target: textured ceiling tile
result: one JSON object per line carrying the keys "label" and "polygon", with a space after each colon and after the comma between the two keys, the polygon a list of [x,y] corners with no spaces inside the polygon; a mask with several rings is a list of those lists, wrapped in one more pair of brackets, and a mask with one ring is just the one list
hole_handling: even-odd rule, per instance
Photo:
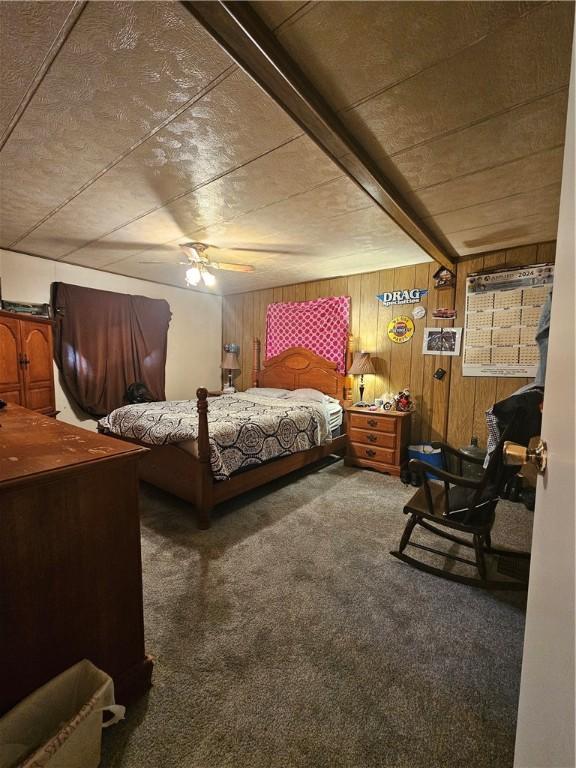
{"label": "textured ceiling tile", "polygon": [[[374,204],[368,203],[351,181],[344,177],[317,189],[280,202],[265,209],[245,215],[225,224],[213,226],[195,233],[198,239],[220,245],[231,245],[238,242],[272,243],[275,238],[281,243],[304,243],[304,259],[314,256],[314,262],[317,266],[324,259],[330,261],[340,256],[355,258],[356,272],[363,253],[376,251],[387,254],[394,254],[395,249],[402,248],[404,253],[410,253],[416,260],[425,254]],[[298,272],[298,258],[278,255],[271,266],[284,267],[286,262],[295,267],[294,280]],[[256,255],[250,262],[257,265],[259,259]]]}
{"label": "textured ceiling tile", "polygon": [[0,171],[2,175],[1,208],[3,223],[2,244],[9,245],[90,179],[180,108],[230,65],[231,61],[199,25],[175,3],[152,2],[130,3],[93,2],[88,5],[35,95],[0,156]]}
{"label": "textured ceiling tile", "polygon": [[395,155],[389,161],[403,177],[406,187],[416,190],[445,182],[458,177],[518,159],[543,150],[563,145],[567,105],[567,89],[517,108],[465,129]]}
{"label": "textured ceiling tile", "polygon": [[[340,115],[389,178],[422,217],[467,208],[463,219],[489,211],[498,219],[498,202],[486,209],[477,206],[554,183],[559,179],[561,151],[564,135],[573,10],[572,3],[370,3],[316,3],[289,20],[277,33],[278,38],[334,108],[358,104]],[[451,242],[443,226],[432,227],[432,220],[427,221],[443,243]],[[549,224],[554,226],[554,210]]]}
{"label": "textured ceiling tile", "polygon": [[[18,248],[134,277],[184,286],[184,272],[177,243],[185,237],[225,247],[209,255],[216,260],[254,264],[254,274],[218,272],[215,293],[229,293],[429,261],[428,257],[306,137],[294,138],[301,132],[228,58],[176,3],[91,3],[87,8],[0,158],[5,171],[1,196],[9,232],[22,232],[114,161],[106,173],[18,244]],[[271,26],[286,20],[280,34],[321,85],[344,103],[365,99],[370,93],[408,78],[345,115],[422,213],[439,239],[449,239],[465,254],[515,244],[554,238],[558,193],[558,173],[566,105],[566,91],[541,98],[548,90],[565,85],[568,35],[562,25],[569,16],[559,3],[538,9],[534,3],[280,3],[258,9]],[[233,251],[233,246],[270,249],[273,253]],[[191,96],[207,91],[190,107]],[[160,128],[180,107],[183,112]],[[532,12],[512,24],[527,8]],[[450,62],[432,65],[450,55]]]}
{"label": "textured ceiling tile", "polygon": [[[241,275],[218,271],[218,291],[229,292],[262,288],[310,279],[354,273],[358,271],[425,262],[431,260],[372,203],[366,204],[366,199],[348,178],[340,178],[313,189],[236,217],[226,222],[207,227],[194,233],[196,239],[222,247],[208,254],[213,259],[251,264],[257,271],[253,274]],[[105,267],[111,271],[123,274],[139,274],[153,280],[173,282],[175,274],[184,274],[173,265],[177,258],[177,250],[173,254],[164,247],[152,247],[144,253],[133,254]],[[232,249],[236,245],[250,243],[254,247],[292,251],[288,253],[237,252]],[[66,258],[73,263],[82,255],[81,251]],[[141,262],[156,259],[163,263],[146,265]]]}
{"label": "textured ceiling tile", "polygon": [[[216,271],[217,285],[208,292],[219,293],[230,293],[263,289],[310,280],[353,274],[360,270],[369,271],[431,261],[426,254],[416,255],[407,239],[402,240],[396,237],[394,245],[391,240],[388,246],[360,252],[357,248],[353,253],[341,254],[329,248],[322,254],[317,253],[284,255],[268,258],[257,255],[242,254],[243,260],[248,263],[253,263],[257,272],[247,274],[220,271]],[[141,264],[139,255],[106,267],[107,271],[151,280],[179,286],[185,286],[185,266],[178,266],[168,263],[160,265]],[[217,257],[212,254],[213,258],[221,258],[219,250]],[[225,251],[227,260],[230,256]]]}
{"label": "textured ceiling tile", "polygon": [[[312,8],[281,27],[278,33],[279,40],[333,106],[338,109],[354,104],[381,89],[390,86],[451,55],[522,15],[535,4],[526,2],[317,2]],[[277,21],[273,9],[276,3],[256,3],[258,13],[273,27]]]}
{"label": "textured ceiling tile", "polygon": [[310,4],[304,1],[282,0],[259,0],[250,4],[271,29],[275,29],[285,22],[289,18],[297,12]]}
{"label": "textured ceiling tile", "polygon": [[2,73],[0,80],[0,136],[4,133],[25,94],[33,82],[36,74],[64,22],[74,5],[70,2],[1,2],[0,7],[0,65]]}
{"label": "textured ceiling tile", "polygon": [[[139,278],[181,287],[186,287],[185,276],[186,267],[178,265],[176,262],[172,264],[166,263],[159,267],[153,265],[141,264],[139,260],[133,259],[128,259],[118,264],[114,264],[106,267],[106,271],[131,277],[139,277]],[[200,290],[203,290],[203,286],[199,286]],[[69,263],[77,263],[73,261]]]}
{"label": "textured ceiling tile", "polygon": [[440,214],[491,201],[501,200],[513,195],[560,183],[562,174],[563,147],[558,147],[511,162],[424,189],[407,196],[409,201],[422,217]]}
{"label": "textured ceiling tile", "polygon": [[428,225],[438,236],[447,238],[454,244],[462,255],[500,248],[510,247],[511,241],[515,245],[527,244],[556,238],[560,184],[534,190],[507,198],[437,216],[427,220]]}
{"label": "textured ceiling tile", "polygon": [[[103,266],[154,245],[174,240],[195,239],[197,231],[209,225],[232,220],[250,211],[257,210],[325,183],[339,176],[340,172],[325,156],[311,140],[303,136],[206,185],[173,203],[130,224],[109,235],[74,252],[70,257],[88,265]],[[67,244],[70,250],[83,244],[80,238]],[[55,234],[55,241],[61,239]]]}
{"label": "textured ceiling tile", "polygon": [[[285,245],[304,242],[309,249],[326,243],[328,231],[335,237],[340,230],[347,235],[348,224],[340,221],[343,216],[368,205],[378,214],[381,232],[396,232],[405,237],[392,222],[373,205],[367,202],[365,195],[345,177],[338,177],[333,181],[322,184],[267,204],[232,217],[227,221],[185,231],[186,236],[219,246],[243,245],[247,243],[268,245],[275,242]],[[145,259],[155,258],[155,248],[146,253]],[[368,237],[362,233],[358,233],[357,238]],[[70,260],[75,257],[71,253]],[[255,254],[254,259],[260,258]]]}
{"label": "textured ceiling tile", "polygon": [[172,199],[271,150],[302,132],[295,123],[260,90],[243,72],[236,71],[114,167],[28,236],[20,241],[18,247],[29,252],[39,252],[58,258],[71,251],[67,243],[58,243],[58,234],[64,232],[73,239],[89,241],[102,236]]}
{"label": "textured ceiling tile", "polygon": [[435,225],[446,235],[478,227],[491,225],[498,229],[502,222],[524,216],[530,216],[537,213],[541,216],[547,215],[552,218],[557,216],[560,192],[560,182],[547,187],[538,189],[534,189],[500,200],[496,200],[434,216]]}
{"label": "textured ceiling tile", "polygon": [[[228,223],[206,228],[195,233],[200,239],[219,244],[223,241],[230,243],[239,240],[257,242],[264,235],[271,237],[277,236],[282,242],[286,242],[286,236],[297,238],[313,246],[329,231],[333,233],[339,218],[353,211],[372,206],[364,194],[346,176],[319,187],[239,217]],[[382,216],[389,229],[398,229],[386,216]]]}
{"label": "textured ceiling tile", "polygon": [[501,222],[499,226],[489,225],[451,234],[450,239],[456,246],[463,257],[486,252],[488,250],[509,248],[554,240],[557,236],[557,226],[551,222],[551,216],[537,212],[530,216],[526,216]]}
{"label": "textured ceiling tile", "polygon": [[462,128],[484,118],[546,94],[567,84],[569,77],[573,8],[571,3],[552,3],[538,8],[513,25],[507,27],[467,49],[454,60],[445,61],[431,68],[345,113],[344,120],[376,159],[383,152],[391,154],[451,131]]}

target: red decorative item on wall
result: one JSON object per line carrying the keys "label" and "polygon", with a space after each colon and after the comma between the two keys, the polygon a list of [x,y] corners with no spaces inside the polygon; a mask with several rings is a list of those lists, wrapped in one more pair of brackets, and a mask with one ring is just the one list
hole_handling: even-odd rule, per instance
{"label": "red decorative item on wall", "polygon": [[267,309],[266,359],[274,357],[287,349],[295,347],[303,347],[312,351],[324,358],[336,363],[341,374],[346,372],[346,353],[349,330],[350,296],[337,297],[322,298],[311,301],[270,304]]}

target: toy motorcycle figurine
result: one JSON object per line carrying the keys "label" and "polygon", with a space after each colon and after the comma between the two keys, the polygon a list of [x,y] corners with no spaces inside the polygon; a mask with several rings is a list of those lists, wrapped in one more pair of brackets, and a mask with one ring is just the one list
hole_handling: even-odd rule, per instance
{"label": "toy motorcycle figurine", "polygon": [[382,402],[382,408],[387,411],[395,409],[395,402],[396,404],[395,395],[391,392],[387,393],[383,393],[381,398]]}
{"label": "toy motorcycle figurine", "polygon": [[409,412],[414,410],[414,404],[411,398],[409,389],[406,388],[401,391],[395,396],[395,410],[402,412]]}

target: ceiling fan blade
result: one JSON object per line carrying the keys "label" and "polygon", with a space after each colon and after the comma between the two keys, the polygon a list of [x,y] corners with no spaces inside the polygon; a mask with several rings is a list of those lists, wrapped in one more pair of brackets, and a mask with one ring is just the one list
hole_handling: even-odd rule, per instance
{"label": "ceiling fan blade", "polygon": [[171,266],[175,266],[178,264],[188,264],[188,262],[179,262],[163,261],[157,260],[151,261],[147,261],[141,260],[143,261],[138,261],[139,264],[158,264]]}
{"label": "ceiling fan blade", "polygon": [[247,244],[236,246],[223,245],[219,246],[206,243],[204,245],[205,249],[221,250],[234,252],[261,253],[283,255],[291,255],[306,254],[310,251],[302,245],[276,244],[269,247],[263,247],[258,244],[251,245]]}
{"label": "ceiling fan blade", "polygon": [[224,249],[235,252],[260,253],[278,255],[294,255],[305,254],[306,251],[294,249],[278,248],[264,248],[254,247],[250,248],[246,247],[232,247]]}
{"label": "ceiling fan blade", "polygon": [[250,265],[229,263],[219,262],[210,262],[206,265],[208,268],[212,268],[222,270],[242,272],[251,272],[256,271],[254,267]]}

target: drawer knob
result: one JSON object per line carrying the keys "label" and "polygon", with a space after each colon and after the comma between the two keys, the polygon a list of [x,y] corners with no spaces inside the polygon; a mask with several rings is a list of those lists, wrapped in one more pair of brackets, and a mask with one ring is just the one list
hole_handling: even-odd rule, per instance
{"label": "drawer knob", "polygon": [[376,442],[378,439],[379,438],[375,435],[371,433],[370,432],[367,436],[367,440],[372,443]]}
{"label": "drawer knob", "polygon": [[372,457],[376,456],[376,451],[375,451],[372,449],[368,448],[367,450],[366,448],[366,455],[370,457]]}
{"label": "drawer knob", "polygon": [[376,427],[378,423],[376,419],[368,419],[368,422],[367,420],[368,425],[372,427]]}

